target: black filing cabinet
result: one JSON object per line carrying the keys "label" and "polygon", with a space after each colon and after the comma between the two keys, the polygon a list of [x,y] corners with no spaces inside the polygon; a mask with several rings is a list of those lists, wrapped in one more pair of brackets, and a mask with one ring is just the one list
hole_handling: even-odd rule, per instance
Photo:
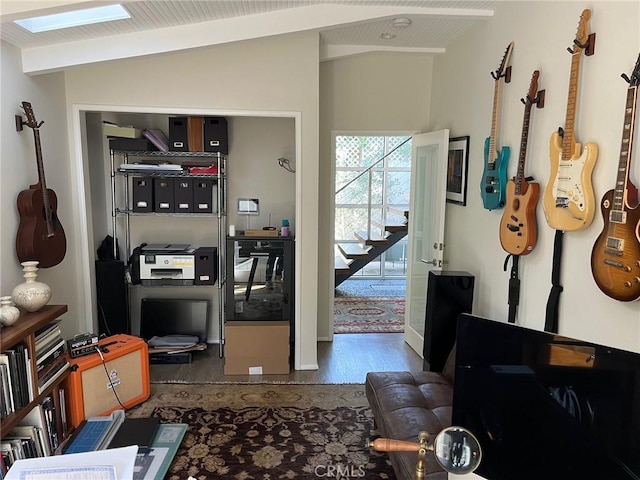
{"label": "black filing cabinet", "polygon": [[[288,320],[293,323],[294,313],[294,241],[292,237],[227,236],[226,253],[226,271],[227,285],[225,297],[225,321],[259,321]],[[270,263],[273,267],[271,279],[267,278]]]}

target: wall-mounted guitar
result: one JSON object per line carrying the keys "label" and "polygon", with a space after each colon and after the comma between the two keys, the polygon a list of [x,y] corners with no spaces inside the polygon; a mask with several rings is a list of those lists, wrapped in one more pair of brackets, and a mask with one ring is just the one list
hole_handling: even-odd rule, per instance
{"label": "wall-mounted guitar", "polygon": [[583,152],[581,144],[577,143],[574,130],[578,96],[578,80],[583,50],[589,56],[593,51],[596,34],[588,35],[588,22],[591,16],[590,10],[585,9],[582,13],[573,47],[568,49],[572,56],[565,126],[551,136],[550,148],[551,173],[543,195],[543,204],[546,220],[550,227],[563,231],[574,231],[584,229],[592,223],[595,211],[595,201],[591,177],[597,159],[598,151],[597,144],[587,143]]}
{"label": "wall-mounted guitar", "polygon": [[512,41],[508,46],[497,70],[490,73],[494,79],[494,94],[491,133],[485,141],[484,152],[484,168],[480,186],[484,208],[490,210],[501,208],[505,205],[505,194],[507,178],[507,168],[510,152],[509,147],[504,147],[498,151],[497,142],[497,137],[500,108],[501,79],[505,78],[505,83],[509,83],[511,78],[511,69],[509,63],[514,44]]}
{"label": "wall-mounted guitar", "polygon": [[638,204],[638,189],[631,183],[629,176],[638,94],[638,87],[640,83],[640,55],[630,78],[623,73],[622,77],[629,83],[626,102],[621,146],[615,188],[604,195],[601,202],[601,210],[604,221],[604,229],[597,239],[592,250],[591,263],[593,276],[599,288],[609,297],[622,301],[631,301],[640,298],[640,208]]}
{"label": "wall-mounted guitar", "polygon": [[524,172],[532,104],[542,109],[544,105],[545,90],[538,92],[538,85],[539,71],[535,70],[533,74],[526,98],[520,100],[525,104],[525,108],[518,165],[516,178],[507,181],[506,196],[507,200],[500,224],[500,239],[503,249],[513,255],[528,255],[535,246],[537,239],[536,209],[540,192],[540,184],[528,181]]}
{"label": "wall-mounted guitar", "polygon": [[22,102],[22,107],[26,115],[27,121],[22,123],[33,129],[38,173],[38,183],[30,186],[29,189],[21,191],[17,198],[17,206],[20,217],[20,221],[16,239],[16,248],[18,259],[22,262],[36,259],[39,263],[39,267],[46,268],[59,264],[64,258],[66,251],[66,240],[63,228],[59,221],[57,214],[57,198],[55,192],[46,186],[39,129],[44,122],[37,123],[30,102]]}

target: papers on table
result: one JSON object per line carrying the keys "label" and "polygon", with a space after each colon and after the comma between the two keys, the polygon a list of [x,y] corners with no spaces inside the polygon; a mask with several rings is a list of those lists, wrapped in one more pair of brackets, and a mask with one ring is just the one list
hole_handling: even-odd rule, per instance
{"label": "papers on table", "polygon": [[[89,478],[93,480],[133,480],[134,468],[138,446],[129,446],[128,447],[73,454],[60,455],[45,457],[17,460],[6,474],[5,480],[49,480],[53,477],[57,480],[85,480]],[[88,471],[96,467],[92,472]]]}

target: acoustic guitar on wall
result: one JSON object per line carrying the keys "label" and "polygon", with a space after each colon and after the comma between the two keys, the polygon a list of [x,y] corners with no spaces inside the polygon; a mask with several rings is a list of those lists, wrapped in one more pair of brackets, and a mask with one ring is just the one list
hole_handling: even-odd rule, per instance
{"label": "acoustic guitar on wall", "polygon": [[543,207],[547,223],[554,229],[564,231],[582,230],[592,223],[595,211],[595,199],[591,178],[599,150],[595,143],[587,143],[583,151],[581,144],[577,142],[574,128],[578,99],[578,83],[582,55],[589,45],[588,22],[591,15],[590,10],[585,9],[582,13],[573,47],[569,50],[572,55],[569,86],[565,124],[564,128],[552,134],[550,141],[550,152],[551,172],[543,196]]}
{"label": "acoustic guitar on wall", "polygon": [[497,137],[499,129],[500,106],[502,78],[508,84],[511,77],[511,69],[509,63],[514,44],[512,41],[508,46],[497,70],[490,75],[494,78],[494,94],[492,120],[490,136],[486,138],[484,148],[484,166],[480,186],[484,209],[492,210],[504,207],[505,202],[507,175],[507,169],[510,153],[509,147],[505,146],[499,149],[497,143]]}
{"label": "acoustic guitar on wall", "polygon": [[20,262],[37,260],[40,268],[48,268],[59,264],[64,258],[66,251],[66,239],[64,231],[57,214],[57,197],[54,191],[46,186],[39,128],[44,122],[37,122],[30,103],[21,102],[27,119],[24,124],[33,129],[39,182],[20,192],[17,198],[17,207],[20,218],[16,240],[16,252]]}
{"label": "acoustic guitar on wall", "polygon": [[500,225],[500,241],[504,250],[513,255],[527,255],[534,249],[537,239],[536,209],[540,192],[540,184],[533,182],[529,182],[525,175],[525,165],[532,105],[536,104],[538,108],[544,107],[544,90],[538,92],[539,71],[535,70],[533,74],[526,98],[521,100],[525,106],[518,165],[516,177],[508,181],[506,189],[506,203]]}
{"label": "acoustic guitar on wall", "polygon": [[604,194],[601,203],[601,211],[604,221],[604,228],[594,244],[591,257],[591,264],[593,277],[600,290],[610,297],[620,301],[632,301],[640,298],[640,208],[638,204],[638,190],[629,179],[629,172],[632,156],[632,148],[636,119],[636,111],[638,96],[638,87],[640,83],[640,55],[630,78],[623,74],[623,78],[629,83],[625,105],[621,144],[615,188]]}

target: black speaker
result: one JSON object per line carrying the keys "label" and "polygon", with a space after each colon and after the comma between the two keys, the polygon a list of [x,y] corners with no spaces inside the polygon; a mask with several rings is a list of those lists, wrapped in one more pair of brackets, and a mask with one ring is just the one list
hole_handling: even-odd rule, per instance
{"label": "black speaker", "polygon": [[223,117],[204,117],[204,149],[208,152],[218,152],[224,154],[228,154],[228,135],[227,120]]}
{"label": "black speaker", "polygon": [[169,151],[181,151],[185,152],[189,151],[188,138],[188,117],[169,117]]}
{"label": "black speaker", "polygon": [[424,358],[423,369],[440,373],[455,342],[457,317],[461,313],[472,313],[474,283],[475,277],[467,272],[451,271],[430,271],[428,281],[424,339],[423,354]]}
{"label": "black speaker", "polygon": [[125,276],[125,267],[124,262],[117,260],[95,260],[96,287],[98,310],[98,330],[100,335],[105,334],[108,336],[116,334],[130,334],[131,330],[128,307],[128,294]]}

